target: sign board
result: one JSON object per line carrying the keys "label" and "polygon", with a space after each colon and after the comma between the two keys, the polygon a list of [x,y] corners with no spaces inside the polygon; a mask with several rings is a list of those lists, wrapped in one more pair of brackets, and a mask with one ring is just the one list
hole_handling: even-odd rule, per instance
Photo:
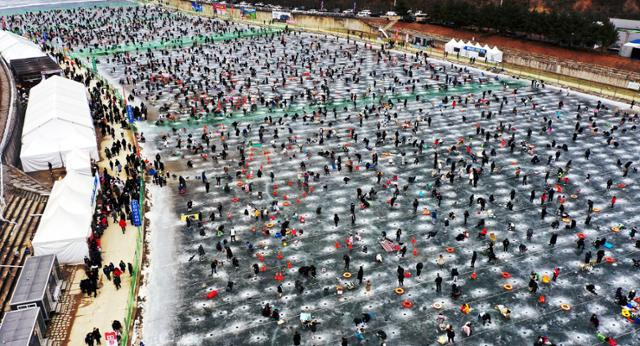
{"label": "sign board", "polygon": [[256,19],[257,17],[257,13],[255,8],[247,8],[243,7],[242,9],[241,7],[241,13],[243,17],[250,19]]}
{"label": "sign board", "polygon": [[197,3],[199,2],[193,1],[192,4],[192,9],[196,12],[202,12],[203,10],[202,4]]}
{"label": "sign board", "polygon": [[94,176],[92,193],[91,200],[91,205],[94,206],[95,204],[96,199],[98,190],[100,189],[99,178],[97,172]]}
{"label": "sign board", "polygon": [[640,83],[638,82],[629,82],[628,84],[628,88],[634,90],[640,90]]}
{"label": "sign board", "polygon": [[472,46],[466,46],[466,45],[462,48],[466,51],[475,52],[482,55],[486,55],[486,49],[474,47]]}
{"label": "sign board", "polygon": [[105,339],[107,343],[107,346],[118,346],[117,335],[115,331],[111,331],[109,332],[105,332],[104,335]]}
{"label": "sign board", "polygon": [[131,105],[127,105],[126,108],[127,115],[128,117],[129,123],[134,123],[133,109]]}
{"label": "sign board", "polygon": [[140,214],[140,210],[138,201],[134,199],[133,198],[130,202],[131,210],[133,225],[136,226],[141,226]]}
{"label": "sign board", "polygon": [[272,18],[273,20],[285,22],[292,19],[292,17],[291,13],[288,12],[278,11],[273,10],[272,13]]}
{"label": "sign board", "polygon": [[216,3],[217,4],[213,4],[213,7],[217,15],[226,15],[227,13],[227,11],[226,4],[222,4]]}

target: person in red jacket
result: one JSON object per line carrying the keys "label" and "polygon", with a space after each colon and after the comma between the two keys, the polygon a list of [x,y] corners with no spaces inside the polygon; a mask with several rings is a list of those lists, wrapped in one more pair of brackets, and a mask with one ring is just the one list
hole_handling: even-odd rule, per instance
{"label": "person in red jacket", "polygon": [[556,281],[559,275],[559,271],[560,271],[558,267],[555,267],[553,271],[553,276],[552,281]]}
{"label": "person in red jacket", "polygon": [[124,233],[125,235],[126,225],[126,220],[121,218],[119,222],[119,226],[121,227],[123,235]]}
{"label": "person in red jacket", "polygon": [[611,200],[611,207],[613,208],[617,200],[617,197],[615,196],[613,196]]}

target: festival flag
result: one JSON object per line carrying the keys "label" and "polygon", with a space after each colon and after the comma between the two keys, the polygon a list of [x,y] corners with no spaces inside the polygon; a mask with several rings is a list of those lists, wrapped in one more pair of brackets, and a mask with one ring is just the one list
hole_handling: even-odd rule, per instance
{"label": "festival flag", "polygon": [[245,7],[241,8],[241,13],[242,17],[249,19],[256,19],[257,17],[256,9],[254,8],[243,8]]}
{"label": "festival flag", "polygon": [[226,4],[215,3],[213,6],[216,13],[216,14],[221,15],[226,15],[227,11],[226,6]]}
{"label": "festival flag", "polygon": [[202,5],[197,2],[193,1],[192,4],[192,9],[196,12],[202,12],[203,10]]}

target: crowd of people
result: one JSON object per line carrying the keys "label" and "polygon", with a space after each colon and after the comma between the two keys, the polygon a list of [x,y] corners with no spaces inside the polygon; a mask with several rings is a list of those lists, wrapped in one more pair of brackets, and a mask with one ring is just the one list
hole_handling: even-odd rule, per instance
{"label": "crowd of people", "polygon": [[[55,37],[61,37],[68,42],[73,42],[73,47],[78,48],[81,42],[93,45],[91,39],[81,35],[78,27],[73,28],[63,25],[65,18],[71,18],[78,15],[79,10],[40,12],[37,16],[30,13],[10,17],[10,26],[26,35],[39,35],[38,40],[48,53],[55,57],[63,68],[65,77],[83,83],[87,88],[91,112],[95,126],[100,131],[96,135],[103,141],[111,140],[112,144],[104,149],[100,156],[109,161],[109,166],[100,169],[97,162],[92,162],[92,174],[99,177],[99,187],[95,202],[96,206],[91,226],[91,233],[88,240],[89,256],[84,258],[84,271],[87,278],[80,280],[80,291],[90,297],[97,297],[99,289],[108,281],[112,281],[116,289],[121,289],[123,274],[128,273],[133,276],[133,263],[122,260],[116,265],[111,262],[104,265],[101,242],[101,238],[111,225],[117,225],[124,235],[126,227],[133,224],[133,217],[130,200],[139,200],[141,172],[146,168],[141,158],[137,155],[135,146],[127,140],[129,128],[124,107],[115,97],[114,93],[94,72],[82,67],[81,62],[68,58],[68,50],[59,45],[60,41]],[[89,345],[101,344],[101,333],[97,327],[85,336],[85,343]],[[57,22],[56,31],[43,31],[41,26],[45,22],[49,25]],[[83,32],[91,33],[95,27],[91,25],[92,21],[84,21]],[[114,325],[118,326],[118,339],[122,331],[120,322],[115,320]],[[143,105],[142,110],[138,107],[137,112],[146,112]],[[102,38],[106,40],[111,35],[105,34]],[[121,10],[112,9],[121,13],[127,13]],[[131,32],[142,33],[136,29]]]}
{"label": "crowd of people", "polygon": [[[330,333],[329,341],[345,345],[371,342],[386,343],[390,336],[406,341],[425,332],[394,323],[402,318],[394,311],[412,311],[414,317],[429,313],[415,305],[437,310],[435,341],[442,343],[456,343],[456,335],[477,339],[494,332],[491,323],[506,328],[516,320],[526,319],[514,305],[539,307],[551,304],[572,306],[553,297],[575,296],[574,305],[596,302],[618,289],[604,277],[637,273],[636,226],[629,222],[635,203],[636,155],[638,115],[628,108],[591,100],[567,91],[486,73],[433,59],[423,52],[398,53],[381,46],[287,30],[262,36],[184,47],[122,53],[97,58],[103,72],[130,90],[131,100],[142,99],[135,111],[142,117],[158,113],[143,135],[158,153],[144,162],[117,132],[128,127],[124,110],[103,91],[105,86],[69,69],[70,75],[90,87],[95,119],[103,136],[115,136],[114,145],[103,153],[114,165],[100,172],[102,190],[98,199],[88,277],[102,267],[106,277],[126,270],[124,263],[103,266],[99,256],[99,234],[108,223],[131,222],[130,200],[139,198],[139,172],[144,168],[157,186],[174,189],[176,217],[184,217],[179,246],[189,255],[183,260],[184,298],[176,307],[178,315],[188,320],[195,301],[225,299],[218,304],[245,305],[248,296],[241,292],[259,292],[252,312],[263,318],[233,337],[243,340],[254,332],[286,327],[286,338],[295,345],[329,342],[318,339]],[[147,6],[132,10],[108,9],[35,13],[11,19],[11,25],[68,50],[178,38],[186,35],[222,33],[248,29],[244,24],[189,16]],[[636,280],[617,290],[606,312],[637,304],[635,293]],[[196,323],[181,323],[177,335],[215,331],[218,339],[237,332],[213,322],[206,327]],[[616,330],[603,330],[595,313],[575,313],[571,320],[590,322],[594,333],[614,345]],[[550,344],[563,333],[559,325],[549,336],[521,337],[537,345]],[[332,311],[357,311],[355,325],[345,324]],[[302,306],[321,302],[326,296],[336,296],[332,304],[314,307],[315,319]],[[237,308],[224,320],[252,321]],[[47,20],[66,23],[42,33],[39,29]],[[189,280],[215,287],[205,294]],[[531,297],[510,298],[520,289],[528,290]],[[363,311],[357,307],[361,301],[376,305]],[[434,321],[418,318],[418,327]],[[611,250],[614,246],[625,250],[621,256]],[[500,320],[492,319],[490,311],[497,311]],[[434,290],[423,285],[434,280]]]}

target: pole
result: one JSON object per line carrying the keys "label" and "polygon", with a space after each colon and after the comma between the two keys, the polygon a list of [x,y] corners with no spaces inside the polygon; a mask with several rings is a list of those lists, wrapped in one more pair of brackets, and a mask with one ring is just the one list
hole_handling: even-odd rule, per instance
{"label": "pole", "polygon": [[3,174],[4,168],[1,155],[0,156],[0,207],[4,208],[4,202],[5,204],[4,195],[4,183]]}

